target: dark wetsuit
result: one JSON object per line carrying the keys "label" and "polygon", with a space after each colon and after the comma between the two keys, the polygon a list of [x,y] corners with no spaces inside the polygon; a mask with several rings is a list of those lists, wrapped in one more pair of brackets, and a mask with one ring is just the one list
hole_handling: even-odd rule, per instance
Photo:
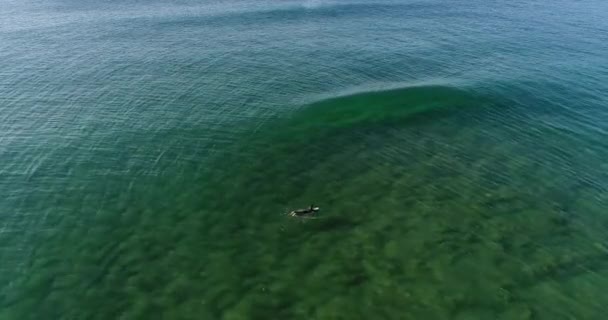
{"label": "dark wetsuit", "polygon": [[309,215],[313,214],[319,210],[315,208],[313,204],[309,208],[303,209],[294,210],[293,213],[294,216],[302,216]]}

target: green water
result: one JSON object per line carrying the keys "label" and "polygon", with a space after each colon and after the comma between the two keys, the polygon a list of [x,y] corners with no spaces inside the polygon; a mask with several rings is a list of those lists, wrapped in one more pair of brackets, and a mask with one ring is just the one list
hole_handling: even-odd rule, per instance
{"label": "green water", "polygon": [[[608,143],[608,99],[608,7],[602,1],[558,2],[406,1],[198,2],[78,1],[62,0],[24,1],[2,0],[0,15],[0,262],[0,319],[592,319],[604,319],[608,278]],[[284,213],[313,204],[322,207],[317,219],[298,220]]]}

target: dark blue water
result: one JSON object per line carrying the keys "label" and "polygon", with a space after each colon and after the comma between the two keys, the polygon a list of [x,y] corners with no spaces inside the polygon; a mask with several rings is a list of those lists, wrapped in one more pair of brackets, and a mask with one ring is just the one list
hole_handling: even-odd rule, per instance
{"label": "dark blue water", "polygon": [[[0,0],[0,319],[574,319],[604,319],[608,278],[608,164],[608,4],[602,1],[227,1],[142,1]],[[298,221],[281,214],[314,202],[323,209],[317,220]]]}

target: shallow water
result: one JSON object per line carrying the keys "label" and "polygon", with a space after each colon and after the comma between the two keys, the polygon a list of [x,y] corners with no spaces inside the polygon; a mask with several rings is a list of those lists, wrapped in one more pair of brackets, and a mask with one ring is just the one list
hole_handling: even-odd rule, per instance
{"label": "shallow water", "polygon": [[[601,1],[516,1],[503,4],[478,1],[315,1],[210,3],[117,1],[4,1],[0,9],[0,192],[0,319],[572,319],[602,319],[608,302],[603,290],[608,284],[607,168],[608,6]],[[318,219],[299,221],[283,214],[312,203],[322,207]]]}

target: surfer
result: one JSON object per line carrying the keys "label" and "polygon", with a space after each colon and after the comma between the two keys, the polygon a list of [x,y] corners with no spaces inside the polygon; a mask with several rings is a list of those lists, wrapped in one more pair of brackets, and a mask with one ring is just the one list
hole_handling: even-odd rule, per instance
{"label": "surfer", "polygon": [[311,204],[310,207],[302,209],[298,209],[290,212],[289,215],[293,217],[310,217],[314,215],[318,212],[319,212],[320,208],[315,206]]}

